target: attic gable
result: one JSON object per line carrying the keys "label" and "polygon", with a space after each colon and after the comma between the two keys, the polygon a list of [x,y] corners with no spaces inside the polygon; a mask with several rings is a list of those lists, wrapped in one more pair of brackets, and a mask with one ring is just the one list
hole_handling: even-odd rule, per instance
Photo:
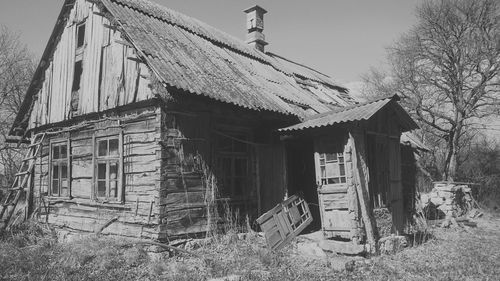
{"label": "attic gable", "polygon": [[122,33],[116,29],[104,15],[100,6],[94,2],[82,0],[67,1],[63,8],[54,31],[24,102],[20,112],[14,124],[13,131],[18,127],[25,127],[29,129],[68,120],[74,117],[96,112],[100,112],[130,103],[148,99],[152,97],[148,84],[149,70],[138,58],[134,48],[122,37]]}
{"label": "attic gable", "polygon": [[[78,96],[78,110],[76,114],[82,115],[101,111],[141,100],[130,94],[120,94],[120,91],[131,89],[135,85],[123,81],[137,76],[143,78],[149,77],[148,70],[163,84],[186,93],[203,96],[226,103],[253,110],[274,112],[300,119],[310,115],[355,103],[347,94],[347,90],[333,81],[326,75],[273,54],[259,52],[249,47],[245,43],[199,21],[145,0],[108,0],[78,1],[66,0],[51,41],[56,39],[63,44],[74,44],[77,21],[86,15],[91,23],[87,27],[92,57],[83,67],[82,82],[84,86]],[[40,84],[40,80],[49,81],[48,73],[53,76],[62,61],[55,62],[60,43],[49,45],[31,88],[13,127],[22,130],[71,119],[76,115],[67,109],[73,107],[75,98],[69,94],[72,90],[68,82],[64,86],[66,96],[62,97],[52,84]],[[118,61],[124,62],[120,75],[99,77],[101,71],[112,69],[119,73]],[[47,105],[52,101],[64,111],[52,114]],[[143,98],[149,99],[154,98],[144,82],[140,88],[146,92]],[[75,67],[67,67],[65,82],[71,80]],[[65,62],[72,66],[73,55],[69,46]],[[112,39],[115,44],[104,46],[102,38]],[[30,116],[29,126],[26,118],[30,113],[39,111],[43,113]],[[73,27],[72,36],[65,36],[65,31]],[[118,92],[116,97],[108,93],[110,89]],[[50,92],[43,101],[45,91]],[[108,55],[110,59],[100,59]]]}

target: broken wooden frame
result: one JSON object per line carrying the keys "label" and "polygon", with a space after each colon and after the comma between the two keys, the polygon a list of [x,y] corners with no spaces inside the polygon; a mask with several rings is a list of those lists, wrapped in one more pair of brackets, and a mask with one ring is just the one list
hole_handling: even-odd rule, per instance
{"label": "broken wooden frame", "polygon": [[267,212],[257,219],[257,221],[265,235],[267,243],[270,249],[274,250],[278,250],[282,248],[308,226],[313,220],[308,206],[306,201],[295,195],[290,197]]}

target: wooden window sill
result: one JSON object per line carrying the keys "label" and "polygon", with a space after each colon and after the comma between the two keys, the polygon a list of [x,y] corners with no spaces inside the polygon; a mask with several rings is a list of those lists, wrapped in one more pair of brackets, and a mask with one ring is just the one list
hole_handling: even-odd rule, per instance
{"label": "wooden window sill", "polygon": [[51,204],[64,203],[68,203],[87,206],[92,207],[107,207],[120,210],[130,210],[130,207],[126,207],[124,202],[99,202],[92,199],[73,198],[69,198],[65,197],[66,198],[58,197],[46,197],[47,200],[48,198],[49,205]]}

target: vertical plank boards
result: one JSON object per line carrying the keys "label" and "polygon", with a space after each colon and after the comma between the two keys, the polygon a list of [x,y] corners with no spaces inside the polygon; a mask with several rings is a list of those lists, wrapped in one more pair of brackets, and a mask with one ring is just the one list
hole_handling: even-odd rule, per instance
{"label": "vertical plank boards", "polygon": [[370,252],[376,252],[376,242],[378,237],[376,223],[370,203],[370,199],[368,189],[369,178],[366,155],[365,142],[365,135],[360,132],[352,132],[348,134],[352,145],[352,154],[354,178],[363,220],[367,237],[367,241],[370,246]]}
{"label": "vertical plank boards", "polygon": [[400,144],[399,139],[395,139],[391,138],[389,141],[389,152],[390,174],[390,194],[389,198],[391,203],[392,218],[393,224],[393,231],[399,234],[403,232],[404,225],[405,221],[405,213],[403,201],[403,195],[402,190],[403,188],[401,178],[401,161]]}
{"label": "vertical plank boards", "polygon": [[[86,41],[83,54],[83,69],[78,107],[78,114],[86,114],[96,112],[139,101],[151,99],[153,95],[149,87],[150,75],[148,67],[144,64],[127,58],[136,56],[134,49],[115,42],[122,39],[119,31],[109,29],[103,24],[110,24],[108,20],[95,12],[100,12],[97,5],[92,2],[81,0],[77,0],[61,33],[50,62],[44,73],[44,79],[29,120],[29,129],[52,123],[60,122],[71,118],[71,95],[74,73],[76,38],[76,30],[77,24],[85,20],[86,24]],[[101,61],[103,62],[102,69],[102,77],[101,74]]]}
{"label": "vertical plank boards", "polygon": [[149,82],[150,72],[148,68],[144,63],[140,63],[139,66],[139,80],[137,92],[137,96],[136,101],[147,100],[153,97],[152,91],[149,87]]}
{"label": "vertical plank boards", "polygon": [[129,47],[125,47],[124,58],[124,67],[125,87],[124,98],[121,100],[120,105],[123,105],[135,102],[136,96],[137,87],[139,76],[139,63],[136,61],[127,58],[132,57],[136,57],[135,53],[133,49]]}

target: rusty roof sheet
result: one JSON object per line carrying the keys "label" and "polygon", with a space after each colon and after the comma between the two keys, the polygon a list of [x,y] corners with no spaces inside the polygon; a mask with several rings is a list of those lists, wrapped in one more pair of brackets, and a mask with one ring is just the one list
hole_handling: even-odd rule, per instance
{"label": "rusty roof sheet", "polygon": [[288,132],[330,126],[337,124],[346,123],[354,121],[368,120],[388,104],[392,102],[395,106],[396,112],[399,116],[399,121],[403,123],[403,127],[407,130],[416,129],[419,127],[415,123],[396,101],[398,99],[397,95],[392,97],[384,98],[370,102],[341,108],[320,114],[318,114],[306,119],[304,122],[285,128],[278,130],[281,132]]}
{"label": "rusty roof sheet", "polygon": [[[295,63],[289,62],[285,65],[277,61],[283,59],[269,56],[226,34],[197,20],[145,0],[102,0],[103,4],[118,21],[134,45],[147,56],[144,58],[165,83],[175,87],[195,94],[207,96],[216,100],[234,104],[248,109],[272,111],[304,117],[312,110],[316,113],[330,111],[333,105],[341,105],[336,99],[348,105],[354,102],[340,94],[343,88],[334,84],[327,76],[302,66],[290,67]],[[318,97],[312,90],[297,83],[295,73],[312,80],[325,92],[334,102],[326,102]]]}

